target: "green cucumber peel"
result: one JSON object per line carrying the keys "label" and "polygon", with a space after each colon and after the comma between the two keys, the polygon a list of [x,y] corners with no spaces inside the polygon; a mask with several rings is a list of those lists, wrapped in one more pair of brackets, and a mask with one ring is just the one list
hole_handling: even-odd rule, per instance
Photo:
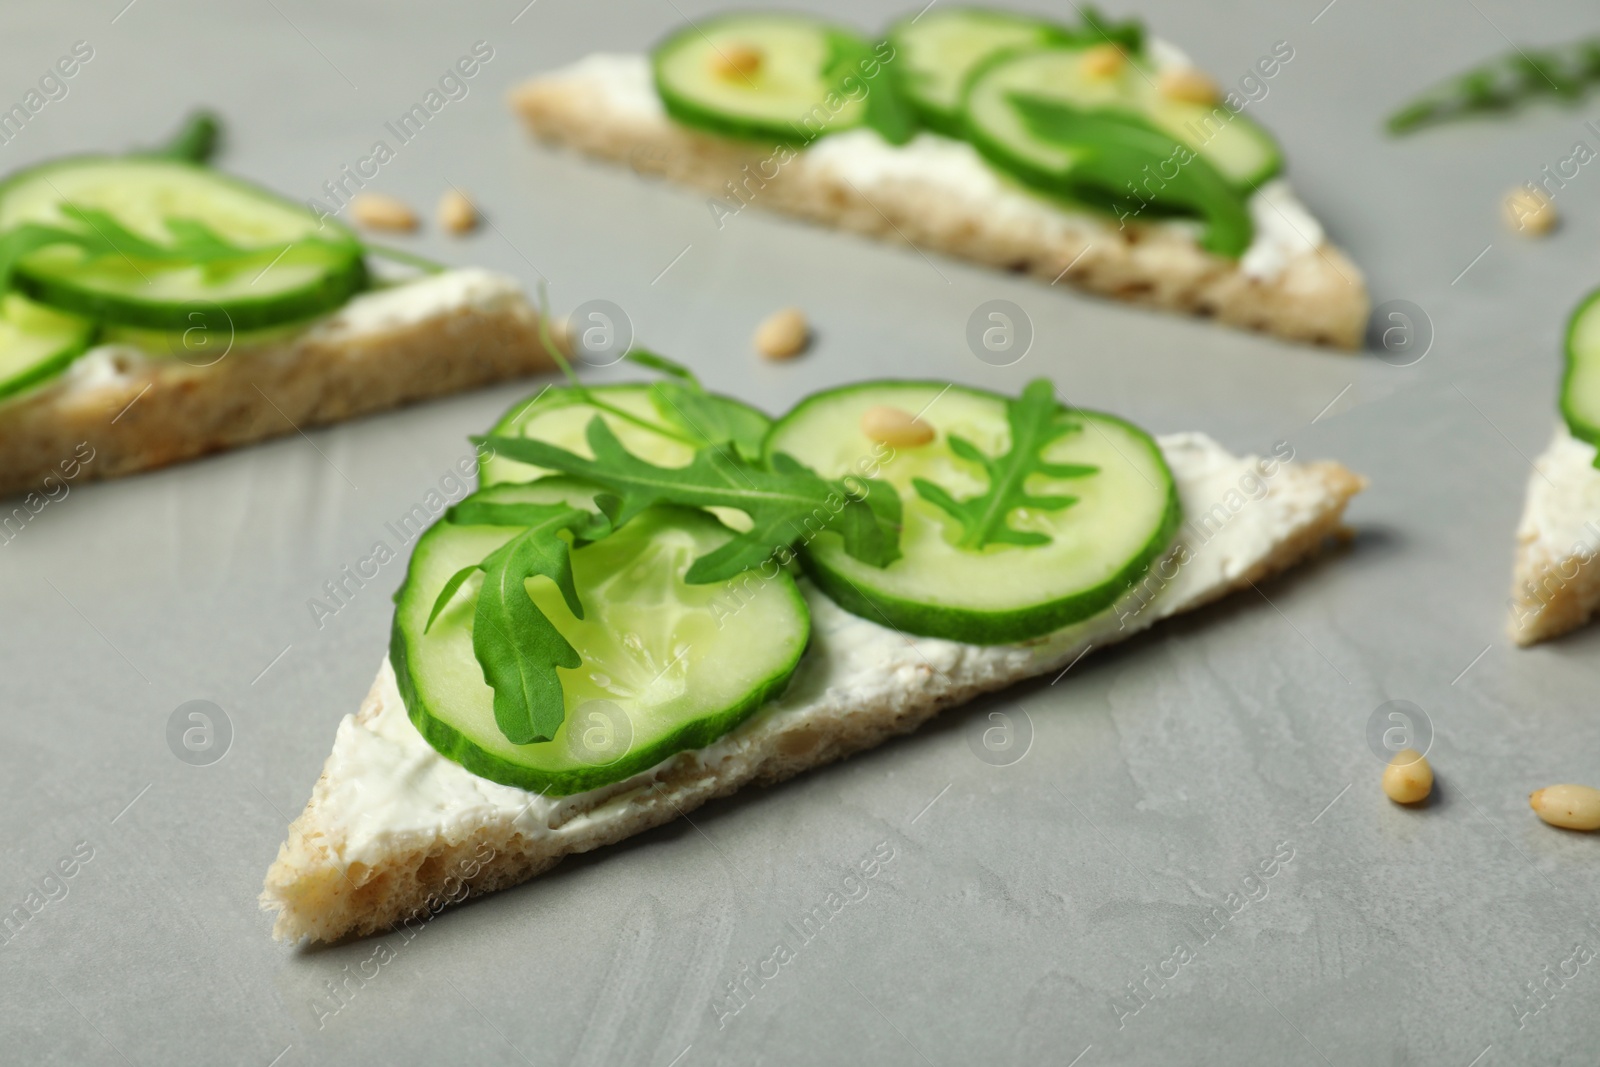
{"label": "green cucumber peel", "polygon": [[568,532],[576,544],[588,543],[604,537],[612,528],[604,516],[565,505],[486,503],[469,498],[448,511],[445,521],[462,525],[514,525],[526,528],[475,566],[459,569],[447,582],[433,606],[424,633],[476,571],[484,572],[474,611],[473,648],[487,684],[492,688],[496,725],[516,745],[552,740],[564,719],[564,698],[557,668],[577,669],[582,658],[527,594],[526,580],[541,575],[553,580],[574,618],[583,619],[583,608],[573,579],[569,542],[560,535]]}
{"label": "green cucumber peel", "polygon": [[1036,474],[1059,478],[1089,477],[1099,472],[1098,466],[1050,463],[1042,458],[1043,451],[1056,441],[1072,433],[1082,432],[1083,423],[1073,420],[1055,398],[1053,386],[1048,379],[1036,379],[1028,384],[1020,398],[1005,401],[1011,441],[1008,451],[997,457],[988,456],[964,438],[949,434],[947,441],[952,453],[982,468],[990,485],[984,493],[958,501],[945,488],[923,478],[912,479],[917,494],[961,522],[963,533],[956,546],[975,552],[994,544],[1033,546],[1051,543],[1047,534],[1014,529],[1007,519],[1019,507],[1061,511],[1078,502],[1075,496],[1035,496],[1026,489],[1027,478]]}
{"label": "green cucumber peel", "polygon": [[[1206,224],[1199,245],[1214,254],[1237,259],[1249,247],[1255,231],[1245,199],[1211,163],[1164,131],[1133,116],[1117,112],[1085,110],[1029,93],[1012,93],[1009,100],[1033,135],[1065,146],[1073,155],[1070,172],[1062,178],[1074,188],[1067,193],[1088,203],[1108,203],[1121,215],[1139,210],[1129,196],[1136,196],[1135,179],[1154,170],[1160,189],[1143,186],[1154,206],[1164,213],[1197,214]],[[1180,157],[1184,160],[1171,178],[1160,172],[1162,165]]]}
{"label": "green cucumber peel", "polygon": [[[1560,412],[1573,438],[1600,447],[1600,404],[1594,403],[1597,395],[1595,365],[1600,362],[1600,348],[1593,339],[1598,332],[1594,324],[1600,314],[1600,289],[1588,294],[1570,315],[1563,339],[1564,366],[1559,399]],[[1600,469],[1600,454],[1596,455],[1594,466]]]}
{"label": "green cucumber peel", "polygon": [[1406,134],[1422,128],[1477,115],[1509,111],[1538,98],[1550,96],[1570,102],[1580,99],[1594,84],[1600,84],[1600,36],[1549,49],[1518,49],[1450,78],[1426,91],[1390,115],[1385,124],[1390,134]]}
{"label": "green cucumber peel", "polygon": [[591,460],[545,442],[529,438],[490,436],[471,439],[513,460],[559,471],[609,491],[595,499],[615,529],[646,508],[662,503],[700,508],[725,507],[745,512],[753,527],[692,563],[684,579],[691,584],[708,584],[730,579],[790,549],[798,541],[826,528],[841,534],[847,554],[871,566],[884,567],[899,557],[900,501],[892,489],[880,493],[867,478],[853,482],[825,480],[787,455],[778,454],[764,467],[745,459],[735,451],[710,447],[699,449],[687,467],[659,467],[629,453],[599,415],[587,426],[586,439],[595,457]]}

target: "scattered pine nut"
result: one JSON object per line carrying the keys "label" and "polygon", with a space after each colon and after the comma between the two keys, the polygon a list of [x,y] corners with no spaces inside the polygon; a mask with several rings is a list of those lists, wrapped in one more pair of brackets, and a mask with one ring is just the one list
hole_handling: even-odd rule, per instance
{"label": "scattered pine nut", "polygon": [[1200,104],[1213,104],[1222,96],[1218,86],[1204,71],[1191,67],[1177,67],[1163,70],[1158,77],[1158,91],[1169,100]]}
{"label": "scattered pine nut", "polygon": [[441,196],[437,209],[438,224],[447,232],[459,235],[467,233],[475,229],[479,222],[479,214],[472,200],[464,193],[452,187]]}
{"label": "scattered pine nut", "polygon": [[1387,796],[1394,802],[1407,805],[1420,803],[1430,795],[1434,784],[1434,776],[1430,765],[1424,756],[1415,750],[1407,748],[1397,753],[1382,774],[1382,787]]}
{"label": "scattered pine nut", "polygon": [[784,360],[799,355],[809,345],[810,331],[806,318],[799,309],[790,307],[779,311],[771,315],[760,324],[754,334],[754,344],[758,352],[767,359]]}
{"label": "scattered pine nut", "polygon": [[936,435],[934,429],[915,415],[896,407],[879,405],[868,409],[863,415],[860,422],[862,432],[870,439],[896,447],[914,447],[924,445],[932,441]]}
{"label": "scattered pine nut", "polygon": [[1550,825],[1575,830],[1592,831],[1600,828],[1600,790],[1582,785],[1560,784],[1537,790],[1530,795],[1530,805],[1540,819]]}
{"label": "scattered pine nut", "polygon": [[730,81],[746,79],[758,72],[762,64],[762,52],[748,45],[737,44],[716,51],[711,60],[712,71],[716,76]]}
{"label": "scattered pine nut", "polygon": [[1105,43],[1088,48],[1080,58],[1083,71],[1088,77],[1104,79],[1112,77],[1121,72],[1126,58],[1125,54],[1119,46],[1109,43]]}
{"label": "scattered pine nut", "polygon": [[1543,236],[1549,234],[1559,222],[1559,216],[1553,201],[1547,193],[1534,187],[1523,186],[1514,189],[1506,195],[1503,204],[1505,218],[1509,227],[1528,236]]}
{"label": "scattered pine nut", "polygon": [[370,229],[397,232],[412,232],[418,228],[418,219],[414,211],[401,199],[385,194],[364,192],[353,197],[350,203],[351,216],[358,225]]}

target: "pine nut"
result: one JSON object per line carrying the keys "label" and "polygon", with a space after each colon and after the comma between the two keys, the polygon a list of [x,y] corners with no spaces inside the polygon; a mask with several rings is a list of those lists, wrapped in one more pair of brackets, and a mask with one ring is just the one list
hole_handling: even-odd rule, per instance
{"label": "pine nut", "polygon": [[1387,796],[1396,803],[1409,805],[1421,802],[1431,794],[1434,782],[1433,770],[1425,757],[1414,749],[1407,748],[1396,754],[1383,772],[1382,787]]}
{"label": "pine nut", "polygon": [[776,360],[788,359],[800,354],[809,345],[810,331],[805,315],[798,308],[786,308],[771,315],[760,324],[754,334],[753,343],[758,352],[767,359]]}
{"label": "pine nut", "polygon": [[1169,100],[1199,104],[1214,104],[1221,96],[1219,87],[1207,74],[1193,67],[1177,67],[1163,70],[1158,77],[1158,91]]}
{"label": "pine nut", "polygon": [[896,407],[879,405],[868,409],[862,416],[860,423],[863,434],[873,440],[896,447],[914,447],[924,445],[932,441],[936,435],[934,429],[915,415]]}
{"label": "pine nut", "polygon": [[437,209],[437,217],[440,227],[447,232],[458,235],[467,233],[475,229],[479,222],[479,214],[471,199],[463,192],[452,188],[441,196]]}
{"label": "pine nut", "polygon": [[711,60],[712,73],[728,81],[744,80],[760,71],[763,56],[760,51],[748,45],[737,44],[717,50]]}
{"label": "pine nut", "polygon": [[1600,828],[1600,790],[1582,785],[1560,784],[1537,790],[1530,795],[1530,805],[1540,819],[1551,825],[1574,830],[1592,831]]}
{"label": "pine nut", "polygon": [[418,228],[418,219],[414,211],[401,199],[385,194],[364,192],[353,197],[350,203],[351,218],[359,225],[369,229],[397,232],[412,232]]}
{"label": "pine nut", "polygon": [[1112,77],[1121,72],[1126,58],[1121,48],[1115,44],[1105,43],[1088,48],[1080,59],[1083,71],[1088,77],[1104,79]]}
{"label": "pine nut", "polygon": [[1559,216],[1553,201],[1547,193],[1535,187],[1523,186],[1512,190],[1505,198],[1503,204],[1505,219],[1509,227],[1528,236],[1543,236],[1549,234],[1559,222]]}

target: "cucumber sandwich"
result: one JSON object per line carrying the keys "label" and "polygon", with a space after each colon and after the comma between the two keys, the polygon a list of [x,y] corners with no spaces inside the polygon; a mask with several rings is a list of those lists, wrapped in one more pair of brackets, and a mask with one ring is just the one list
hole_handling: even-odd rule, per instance
{"label": "cucumber sandwich", "polygon": [[653,384],[554,387],[516,406],[479,438],[480,486],[419,538],[397,598],[388,655],[360,712],[345,718],[305,812],[292,824],[260,898],[283,940],[330,940],[382,930],[469,895],[525,881],[568,856],[623,839],[749,784],[772,783],[879,743],[970,697],[1064,667],[1081,655],[1289,567],[1316,552],[1364,481],[1339,465],[1236,457],[1199,433],[1155,438],[1126,420],[1063,403],[1044,379],[1011,396],[943,383],[876,380],[813,393],[776,421],[736,400],[706,391],[684,367],[642,351],[630,357],[662,374]]}
{"label": "cucumber sandwich", "polygon": [[1600,470],[1596,447],[1600,445],[1600,291],[1589,294],[1572,314],[1564,338],[1564,366],[1559,403],[1561,418],[1550,445],[1535,461],[1535,473],[1529,479],[1524,510],[1518,529],[1508,631],[1519,645],[1528,645],[1566,633],[1588,622],[1600,609]]}
{"label": "cucumber sandwich", "polygon": [[0,181],[0,496],[34,488],[65,459],[92,457],[76,466],[87,479],[121,475],[319,424],[549,368],[534,314],[514,281],[488,272],[423,265],[426,273],[403,282],[379,282],[368,265],[376,254],[420,264],[416,257],[367,246],[337,221],[207,165],[217,136],[214,120],[200,115],[167,148],[124,154],[68,157],[31,166]]}
{"label": "cucumber sandwich", "polygon": [[725,13],[674,32],[648,56],[599,54],[525,83],[511,96],[514,108],[540,138],[671,177],[712,194],[706,205],[719,229],[750,204],[1068,284],[1096,293],[1201,316],[1299,341],[1354,349],[1365,331],[1369,305],[1361,273],[1325,237],[1285,180],[1282,149],[1247,110],[1295,53],[1281,41],[1226,93],[1169,44],[1149,37],[1139,22],[1110,22],[1086,5],[1068,23],[993,9],[938,6],[908,13],[876,38],[808,15],[761,11]]}

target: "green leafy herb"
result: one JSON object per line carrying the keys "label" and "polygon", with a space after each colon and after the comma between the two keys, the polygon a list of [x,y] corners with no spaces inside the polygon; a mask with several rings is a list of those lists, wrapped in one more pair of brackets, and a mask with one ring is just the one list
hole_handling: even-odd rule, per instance
{"label": "green leafy herb", "polygon": [[190,115],[177,133],[163,145],[133,154],[205,164],[209,162],[216,151],[221,131],[220,119],[212,112],[201,110]]}
{"label": "green leafy herb", "polygon": [[651,388],[652,403],[661,417],[701,446],[733,447],[743,459],[752,461],[759,460],[769,423],[764,416],[731,399],[708,393],[688,367],[651,352],[637,349],[626,356],[629,360],[668,375],[670,380],[655,383]]}
{"label": "green leafy herb", "polygon": [[365,241],[361,241],[361,247],[365,254],[405,264],[431,274],[441,273],[449,269],[446,265],[408,251]]}
{"label": "green leafy herb", "polygon": [[686,365],[654,352],[642,349],[632,349],[624,357],[629,361],[656,371],[683,382],[699,385],[696,375]]}
{"label": "green leafy herb", "polygon": [[564,696],[556,668],[576,669],[582,658],[528,595],[525,581],[540,574],[553,580],[574,617],[583,619],[583,610],[573,578],[569,542],[560,535],[569,532],[578,544],[600,539],[611,529],[604,516],[561,504],[508,504],[477,501],[470,497],[446,513],[446,521],[466,525],[525,526],[523,530],[476,565],[461,569],[448,580],[431,610],[425,632],[471,576],[480,569],[485,574],[476,600],[472,647],[492,692],[496,724],[511,743],[526,744],[551,740],[564,719]]}
{"label": "green leafy herb", "polygon": [[1070,170],[1061,177],[1075,199],[1108,207],[1121,215],[1138,215],[1147,206],[1142,199],[1147,196],[1156,213],[1197,215],[1207,223],[1199,244],[1218,255],[1237,258],[1248,248],[1253,237],[1253,225],[1244,196],[1208,161],[1164,131],[1127,113],[1078,109],[1054,99],[1023,93],[1011,93],[1010,100],[1028,129],[1035,136],[1066,148],[1071,156]]}
{"label": "green leafy herb", "polygon": [[918,124],[914,109],[900,84],[898,73],[892,62],[880,60],[883,45],[869,46],[851,33],[830,33],[830,53],[826,66],[826,77],[841,86],[846,95],[853,95],[857,86],[865,86],[865,125],[874,130],[890,144],[899,145],[907,143],[915,134]]}
{"label": "green leafy herb", "polygon": [[615,418],[693,447],[734,448],[740,457],[755,463],[761,456],[762,444],[770,424],[765,416],[731,399],[708,393],[693,372],[683,364],[645,349],[631,349],[623,358],[666,375],[669,380],[655,383],[650,390],[651,401],[662,421],[658,422],[614,405],[587,388],[573,371],[544,324],[549,315],[540,297],[540,327],[542,340],[569,381],[569,390],[588,405]]}
{"label": "green leafy herb", "polygon": [[774,456],[769,469],[756,465],[732,451],[701,448],[685,468],[660,468],[629,453],[599,415],[587,427],[586,438],[595,458],[590,460],[536,439],[491,436],[473,439],[510,459],[564,472],[609,491],[595,500],[617,528],[648,507],[659,504],[734,508],[751,517],[752,527],[692,564],[685,577],[690,584],[714,583],[734,577],[824,528],[839,533],[850,556],[874,566],[886,566],[899,557],[900,499],[892,492],[880,492],[867,481],[853,485],[825,480],[786,455]]}
{"label": "green leafy herb", "polygon": [[541,342],[568,381],[570,391],[592,407],[621,420],[693,447],[733,445],[744,458],[756,460],[768,425],[767,420],[730,400],[707,393],[691,370],[684,365],[648,350],[630,349],[623,358],[666,375],[672,381],[656,383],[651,392],[652,403],[666,422],[655,422],[612,404],[588,389],[576,375],[549,328],[550,313],[543,283],[539,284],[537,301]]}
{"label": "green leafy herb", "polygon": [[1093,5],[1082,5],[1079,9],[1084,25],[1084,30],[1081,36],[1091,41],[1103,41],[1119,45],[1133,55],[1142,51],[1144,42],[1144,27],[1138,19],[1130,19],[1119,22],[1110,21]]}
{"label": "green leafy herb", "polygon": [[174,217],[163,220],[174,241],[161,244],[129,229],[108,212],[63,203],[60,214],[82,226],[72,227],[33,222],[22,223],[0,235],[0,289],[7,288],[18,261],[44,247],[71,246],[82,250],[88,262],[112,257],[149,265],[218,267],[276,255],[294,247],[326,246],[349,247],[349,242],[313,237],[292,242],[250,247],[231,244],[199,221]]}
{"label": "green leafy herb", "polygon": [[986,492],[959,502],[944,488],[923,478],[912,479],[917,493],[961,522],[964,532],[957,546],[976,551],[995,543],[1025,546],[1048,544],[1051,539],[1044,534],[1012,528],[1007,521],[1012,511],[1026,507],[1060,511],[1077,502],[1076,496],[1033,496],[1026,488],[1027,479],[1035,474],[1061,479],[1085,477],[1099,472],[1096,466],[1049,463],[1042,458],[1043,451],[1059,439],[1082,430],[1082,424],[1070,418],[1055,398],[1051,382],[1037,378],[1026,387],[1020,399],[1006,401],[1011,447],[1000,457],[990,457],[963,438],[951,434],[946,440],[957,457],[982,467],[990,483]]}
{"label": "green leafy herb", "polygon": [[1593,85],[1600,82],[1600,38],[1592,38],[1548,49],[1520,49],[1496,58],[1434,86],[1391,115],[1386,124],[1389,132],[1402,135],[1423,127],[1474,115],[1508,110],[1540,97],[1556,97],[1570,102],[1579,99]]}

